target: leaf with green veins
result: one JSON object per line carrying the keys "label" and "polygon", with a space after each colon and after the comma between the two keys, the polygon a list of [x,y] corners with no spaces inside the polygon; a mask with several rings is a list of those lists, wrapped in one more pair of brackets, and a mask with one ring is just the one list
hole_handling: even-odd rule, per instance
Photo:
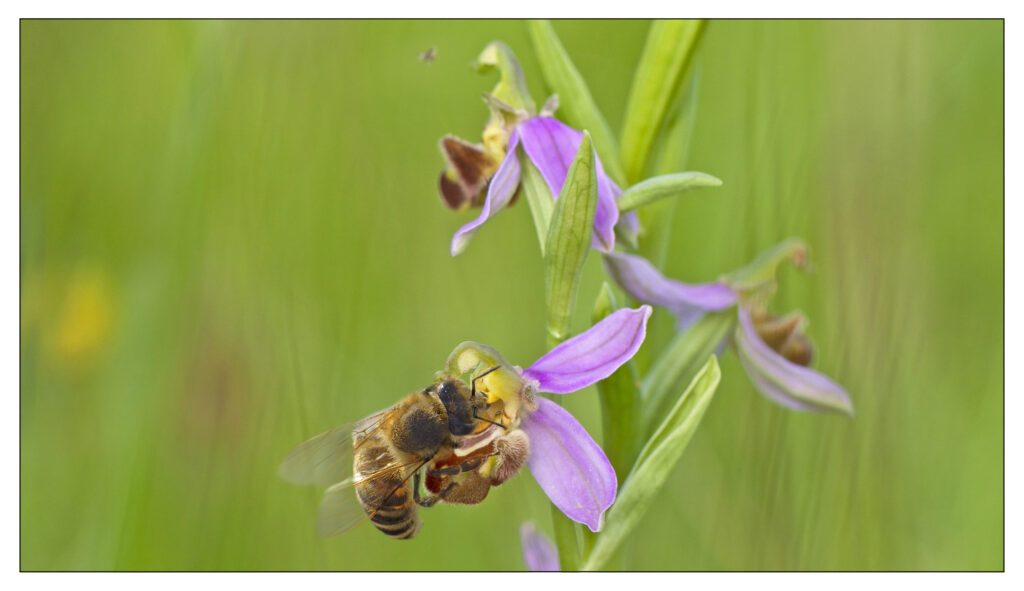
{"label": "leaf with green veins", "polygon": [[525,154],[520,154],[521,166],[520,190],[526,199],[532,216],[540,245],[542,258],[545,254],[546,244],[552,211],[554,207],[554,200],[549,188],[540,172]]}
{"label": "leaf with green veins", "polygon": [[706,314],[684,332],[678,333],[653,364],[644,379],[642,384],[645,433],[650,433],[659,423],[672,404],[672,393],[677,391],[695,375],[704,360],[714,353],[731,332],[736,323],[736,315],[732,309],[723,312]]}
{"label": "leaf with green veins", "polygon": [[628,211],[671,197],[675,197],[694,188],[722,186],[722,181],[716,177],[702,172],[679,172],[650,178],[630,187],[619,197],[617,202],[621,213]]}
{"label": "leaf with green veins", "polygon": [[618,145],[610,127],[597,106],[585,82],[561,43],[549,21],[528,21],[528,31],[539,60],[544,78],[551,90],[557,94],[562,118],[572,126],[590,131],[593,136],[597,152],[605,171],[621,186],[625,180],[619,157]]}
{"label": "leaf with green veins", "polygon": [[784,262],[788,261],[798,268],[803,268],[807,265],[808,253],[808,247],[803,241],[797,238],[790,238],[759,254],[752,262],[740,269],[726,276],[725,281],[737,292],[753,292],[763,287],[774,283],[778,267]]}
{"label": "leaf with green veins", "polygon": [[[627,362],[607,378],[598,382],[596,386],[600,397],[602,422],[603,447],[621,482],[636,457],[639,439],[637,432],[641,426],[641,401],[637,373],[632,362]],[[619,308],[609,284],[604,283],[595,304],[592,319],[594,325]]]}
{"label": "leaf with green veins", "polygon": [[591,246],[592,229],[597,205],[597,187],[594,148],[589,133],[584,131],[581,143],[552,212],[545,247],[545,270],[549,339],[554,343],[559,343],[569,337],[569,320],[574,307],[582,268]]}
{"label": "leaf with green veins", "polygon": [[704,365],[643,448],[629,476],[621,487],[617,500],[607,513],[604,527],[593,548],[584,562],[581,570],[599,570],[605,565],[650,507],[654,506],[657,495],[688,445],[714,395],[721,378],[721,374],[716,358],[712,355]]}
{"label": "leaf with green veins", "polygon": [[667,115],[681,92],[686,75],[693,62],[693,58],[706,24],[698,21],[656,21],[652,23],[643,54],[636,70],[623,124],[621,155],[627,182],[634,182],[642,177],[647,168],[652,149],[666,122]]}

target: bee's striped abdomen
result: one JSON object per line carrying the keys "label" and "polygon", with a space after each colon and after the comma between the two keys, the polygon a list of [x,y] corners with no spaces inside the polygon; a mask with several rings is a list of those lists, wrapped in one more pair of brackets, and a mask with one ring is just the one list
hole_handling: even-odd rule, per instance
{"label": "bee's striped abdomen", "polygon": [[[409,481],[401,474],[397,473],[387,477],[376,478],[356,485],[355,489],[363,509],[377,528],[388,536],[400,539],[410,539],[419,528],[419,524],[416,506],[412,498]],[[355,460],[355,472],[357,476],[361,474],[372,474],[389,465],[394,464],[394,459],[387,446],[381,445],[368,446],[360,452]]]}

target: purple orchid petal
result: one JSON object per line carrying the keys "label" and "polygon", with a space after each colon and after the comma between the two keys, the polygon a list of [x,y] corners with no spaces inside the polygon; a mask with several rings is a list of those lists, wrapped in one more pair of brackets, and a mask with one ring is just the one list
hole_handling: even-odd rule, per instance
{"label": "purple orchid petal", "polygon": [[520,164],[516,148],[519,142],[518,132],[513,131],[509,141],[507,153],[490,182],[487,190],[487,194],[480,215],[474,220],[461,227],[452,238],[451,251],[452,256],[456,256],[464,250],[476,229],[507,206],[515,194],[520,180]]}
{"label": "purple orchid petal", "polygon": [[681,330],[709,311],[720,311],[735,305],[738,296],[725,284],[717,282],[701,284],[689,284],[666,278],[648,261],[642,257],[620,253],[605,253],[604,260],[606,269],[620,287],[633,298],[641,302],[664,307],[677,316]]}
{"label": "purple orchid petal", "polygon": [[551,400],[537,398],[538,408],[523,419],[522,428],[531,440],[531,452],[527,462],[533,476],[552,502],[571,519],[584,524],[597,533],[601,528],[604,512],[614,502],[617,492],[617,481],[615,471],[604,452],[570,413]]}
{"label": "purple orchid petal", "polygon": [[[582,140],[582,132],[572,128],[551,117],[534,117],[520,124],[518,128],[526,154],[538,169],[545,180],[554,198],[558,198],[570,167]],[[616,200],[622,191],[605,173],[599,159],[596,159],[596,175],[598,186],[598,201],[595,213],[593,247],[604,252],[610,252],[614,247],[615,241],[614,228],[619,218],[619,213]]]}
{"label": "purple orchid petal", "polygon": [[550,540],[538,531],[532,523],[524,523],[520,529],[523,558],[528,570],[538,572],[560,571],[560,563],[557,550]]}
{"label": "purple orchid petal", "polygon": [[560,344],[523,371],[523,377],[537,382],[539,391],[557,394],[566,394],[580,390],[609,376],[634,355],[644,341],[647,321],[652,311],[649,306],[642,306],[638,309],[620,309],[611,314],[586,331]]}
{"label": "purple orchid petal", "polygon": [[836,410],[853,415],[853,408],[848,393],[840,386],[824,375],[812,369],[791,362],[769,347],[761,338],[755,329],[748,310],[741,306],[739,310],[739,325],[736,331],[736,343],[740,358],[748,374],[755,385],[765,396],[780,404],[796,410]]}

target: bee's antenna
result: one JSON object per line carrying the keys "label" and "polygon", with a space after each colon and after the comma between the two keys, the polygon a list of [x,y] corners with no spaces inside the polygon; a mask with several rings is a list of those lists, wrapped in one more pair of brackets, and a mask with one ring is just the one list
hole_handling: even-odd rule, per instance
{"label": "bee's antenna", "polygon": [[471,384],[471,397],[475,397],[477,395],[476,384],[477,381],[499,369],[500,365],[492,367],[481,374],[472,379]]}

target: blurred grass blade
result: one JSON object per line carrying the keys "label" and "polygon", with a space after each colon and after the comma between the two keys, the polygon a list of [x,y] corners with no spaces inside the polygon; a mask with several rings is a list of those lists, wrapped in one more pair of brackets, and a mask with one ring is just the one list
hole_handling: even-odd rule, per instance
{"label": "blurred grass blade", "polygon": [[[623,481],[634,461],[639,440],[637,433],[641,418],[641,401],[636,370],[632,362],[627,362],[607,378],[598,382],[597,387],[600,398],[602,422],[602,446],[616,471],[619,481]],[[592,320],[595,324],[619,308],[609,284],[604,282],[595,304]]]}
{"label": "blurred grass blade", "polygon": [[650,178],[627,189],[619,198],[617,202],[621,213],[628,211],[671,197],[677,196],[689,190],[702,187],[716,187],[722,185],[722,181],[716,177],[702,172],[679,172]]}
{"label": "blurred grass blade", "polygon": [[651,432],[669,409],[672,402],[671,396],[697,372],[702,362],[715,352],[734,327],[737,317],[732,309],[724,312],[707,314],[695,323],[684,332],[678,334],[655,361],[646,375],[642,384],[645,433]]}
{"label": "blurred grass blade", "polygon": [[767,284],[775,281],[778,267],[784,262],[788,261],[798,268],[804,268],[807,264],[808,250],[806,243],[797,238],[790,238],[761,253],[749,264],[727,276],[726,281],[734,290],[745,292],[755,290]]}
{"label": "blurred grass blade", "polygon": [[545,270],[549,339],[554,343],[559,343],[568,337],[570,316],[574,307],[579,280],[586,257],[590,249],[592,231],[597,203],[597,188],[594,151],[590,134],[585,130],[579,149],[568,172],[559,197],[554,206],[545,246]]}
{"label": "blurred grass blade", "polygon": [[526,198],[539,240],[541,255],[545,255],[548,232],[551,217],[554,206],[554,200],[549,188],[541,174],[523,152],[520,156],[521,162],[520,190]]}
{"label": "blurred grass blade", "polygon": [[605,525],[594,546],[583,565],[582,570],[597,570],[602,568],[649,508],[655,505],[656,496],[686,448],[712,399],[720,381],[721,373],[716,359],[712,354],[644,447],[631,473],[622,487],[615,503],[608,512]]}
{"label": "blurred grass blade", "polygon": [[605,171],[620,185],[624,184],[625,179],[619,157],[619,148],[610,127],[598,108],[585,82],[565,50],[549,21],[528,21],[528,31],[542,69],[543,76],[550,88],[558,95],[561,117],[572,126],[590,131],[594,138],[595,145]]}
{"label": "blurred grass blade", "polygon": [[667,115],[681,91],[686,74],[692,63],[694,54],[705,28],[705,22],[697,20],[676,20],[672,21],[656,21],[652,23],[645,48],[635,73],[623,125],[621,152],[622,162],[627,182],[632,183],[643,177],[655,142],[666,121]]}

